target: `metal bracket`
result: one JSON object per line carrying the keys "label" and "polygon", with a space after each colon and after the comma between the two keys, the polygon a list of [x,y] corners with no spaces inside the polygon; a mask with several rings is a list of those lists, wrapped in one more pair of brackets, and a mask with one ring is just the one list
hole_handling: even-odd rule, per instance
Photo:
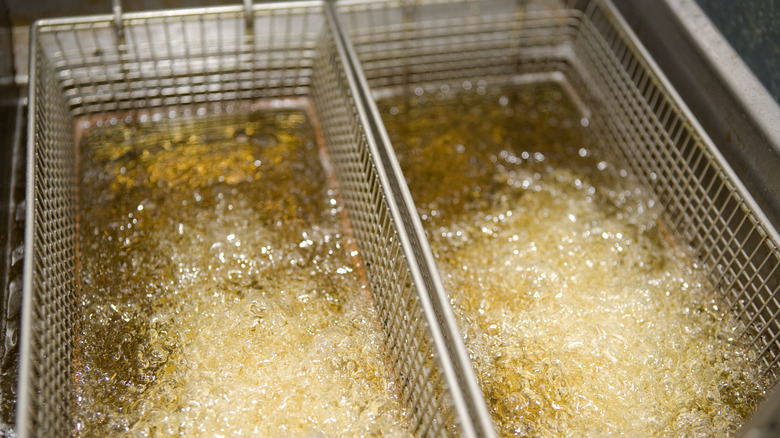
{"label": "metal bracket", "polygon": [[244,0],[244,5],[246,25],[246,32],[248,36],[254,36],[254,21],[253,4],[253,0]]}
{"label": "metal bracket", "polygon": [[114,17],[114,26],[117,38],[117,41],[121,44],[123,44],[125,40],[124,35],[124,30],[122,20],[122,9],[121,0],[112,0],[112,9]]}

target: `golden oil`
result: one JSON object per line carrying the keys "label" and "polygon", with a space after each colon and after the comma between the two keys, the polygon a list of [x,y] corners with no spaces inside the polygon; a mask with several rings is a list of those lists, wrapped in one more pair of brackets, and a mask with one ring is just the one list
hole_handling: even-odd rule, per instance
{"label": "golden oil", "polygon": [[79,390],[78,431],[83,436],[407,436],[406,417],[382,354],[383,336],[346,245],[336,191],[327,182],[313,128],[303,111],[290,109],[139,123],[96,123],[86,132],[80,152],[80,263],[82,287],[78,374]]}
{"label": "golden oil", "polygon": [[501,436],[732,436],[760,402],[765,388],[752,366],[750,350],[737,339],[737,324],[719,304],[715,292],[707,286],[702,270],[682,245],[675,244],[661,224],[660,211],[651,195],[599,147],[593,124],[556,83],[494,88],[465,82],[459,90],[418,88],[412,96],[380,100],[379,107],[420,214],[494,420]]}

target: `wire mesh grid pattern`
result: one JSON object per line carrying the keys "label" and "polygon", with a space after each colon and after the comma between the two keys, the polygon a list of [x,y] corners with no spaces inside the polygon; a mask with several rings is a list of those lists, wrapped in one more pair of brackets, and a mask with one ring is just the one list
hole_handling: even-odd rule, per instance
{"label": "wire mesh grid pattern", "polygon": [[574,44],[575,57],[581,60],[585,69],[593,73],[595,84],[603,84],[599,91],[605,103],[601,108],[605,129],[602,136],[616,150],[620,151],[644,185],[651,188],[662,204],[666,221],[681,239],[692,246],[694,252],[708,270],[708,279],[744,325],[743,337],[758,350],[761,371],[773,385],[779,378],[778,359],[780,352],[780,322],[777,318],[780,308],[776,295],[780,288],[780,254],[775,230],[763,218],[728,166],[671,95],[666,90],[662,81],[626,37],[617,30],[611,17],[601,9],[591,6],[585,10],[580,25],[582,36]]}
{"label": "wire mesh grid pattern", "polygon": [[[411,5],[407,2],[338,2],[344,27],[349,31],[350,40],[357,50],[363,72],[372,91],[380,92],[385,88],[447,83],[456,86],[464,81],[476,82],[487,78],[504,76],[509,79],[521,73],[558,71],[562,69],[562,58],[570,51],[565,43],[571,40],[576,29],[566,26],[567,16],[557,2],[540,2],[546,7],[522,7],[520,2],[487,0],[483,2],[459,1],[452,2],[432,1]],[[551,7],[561,13],[551,14]],[[558,32],[549,32],[554,27]]]}
{"label": "wire mesh grid pattern", "polygon": [[[407,404],[413,401],[412,415],[420,432],[440,433],[445,424],[441,411],[424,409],[425,404],[442,405],[437,399],[436,389],[444,384],[441,374],[427,363],[433,349],[427,334],[428,328],[424,321],[407,268],[401,261],[402,251],[386,203],[386,199],[378,180],[377,171],[372,161],[364,135],[356,124],[356,115],[338,100],[331,98],[342,90],[333,89],[345,84],[344,78],[323,76],[315,82],[315,93],[330,103],[322,110],[324,135],[331,151],[330,159],[337,173],[343,201],[348,212],[352,229],[363,255],[363,262],[373,290],[383,291],[374,295],[381,321],[388,334],[387,345],[399,381],[409,382],[401,388],[403,401]],[[415,374],[414,369],[427,371],[423,374]],[[451,410],[447,420],[453,420]]]}
{"label": "wire mesh grid pattern", "polygon": [[[381,321],[388,336],[386,343],[400,386],[404,404],[410,407],[416,434],[422,436],[439,436],[451,433],[458,427],[451,393],[440,370],[441,358],[435,352],[430,332],[431,327],[427,322],[407,265],[404,261],[402,245],[392,215],[385,190],[388,178],[379,176],[384,171],[376,166],[366,135],[365,127],[359,121],[366,118],[358,113],[356,97],[344,70],[329,69],[326,74],[315,76],[312,84],[314,101],[321,119],[330,161],[333,165],[338,179],[341,195],[350,219],[350,224],[361,251],[363,263],[374,293],[374,298]],[[328,63],[327,56],[338,56],[332,43],[316,63]]]}
{"label": "wire mesh grid pattern", "polygon": [[254,7],[254,19],[247,23],[244,8],[230,7],[128,14],[122,16],[119,26],[110,16],[85,17],[81,19],[45,21],[38,25],[37,34],[46,56],[52,59],[66,99],[75,116],[130,110],[279,97],[307,95],[312,72],[311,64],[323,24],[323,17],[315,3],[301,2],[294,5]]}
{"label": "wire mesh grid pattern", "polygon": [[387,347],[404,401],[411,411],[411,426],[417,436],[439,436],[457,433],[460,427],[471,423],[454,401],[463,399],[451,369],[442,370],[450,361],[448,347],[431,335],[437,329],[435,315],[424,308],[424,288],[416,285],[410,272],[414,269],[397,224],[398,209],[386,186],[391,183],[367,142],[366,127],[357,112],[342,53],[322,1],[254,5],[249,22],[241,6],[48,20],[37,23],[33,33],[34,58],[30,113],[31,131],[30,154],[34,158],[28,202],[36,206],[28,221],[26,290],[33,300],[25,305],[23,318],[31,335],[22,348],[30,366],[21,372],[17,430],[19,436],[69,436],[75,432],[74,332],[77,321],[76,188],[74,120],[93,117],[154,121],[167,117],[223,111],[235,102],[254,102],[260,99],[302,97],[310,101],[323,129],[355,235],[387,337]]}
{"label": "wire mesh grid pattern", "polygon": [[364,93],[379,97],[412,91],[418,87],[447,85],[452,89],[475,85],[477,80],[503,83],[520,80],[558,80],[597,122],[593,123],[600,141],[616,152],[665,207],[664,219],[681,243],[689,244],[708,273],[708,279],[743,325],[743,337],[760,354],[756,365],[771,386],[780,378],[780,330],[778,293],[780,289],[780,256],[778,235],[655,66],[632,36],[607,0],[537,1],[474,1],[375,2],[344,0],[336,5],[370,88]]}
{"label": "wire mesh grid pattern", "polygon": [[35,174],[35,179],[27,183],[27,204],[35,207],[28,208],[26,242],[35,239],[37,245],[25,248],[25,289],[23,311],[29,313],[23,317],[20,368],[20,373],[29,375],[29,389],[18,392],[17,414],[29,418],[30,427],[39,428],[53,434],[61,434],[71,427],[66,418],[55,414],[71,409],[74,369],[73,354],[71,348],[62,348],[73,344],[77,320],[72,298],[76,291],[75,234],[75,164],[73,142],[73,128],[50,63],[39,54],[36,64],[39,74],[35,76],[35,86],[38,91],[31,100],[30,106],[43,115],[29,121],[32,141],[53,145],[43,150],[28,150],[28,176]]}

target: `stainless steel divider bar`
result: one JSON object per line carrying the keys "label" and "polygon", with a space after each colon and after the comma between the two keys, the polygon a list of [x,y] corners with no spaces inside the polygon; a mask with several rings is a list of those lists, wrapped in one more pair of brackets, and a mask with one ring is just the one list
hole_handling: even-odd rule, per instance
{"label": "stainless steel divider bar", "polygon": [[456,407],[462,418],[469,418],[471,423],[463,426],[463,436],[493,437],[495,433],[491,418],[460,331],[455,318],[429,246],[413,201],[375,103],[369,92],[364,73],[360,67],[357,55],[349,40],[345,35],[337,14],[333,10],[331,3],[327,11],[334,16],[337,31],[347,52],[347,58],[358,85],[361,105],[369,116],[370,133],[373,138],[369,141],[375,145],[375,152],[381,159],[390,179],[390,187],[393,197],[399,205],[394,214],[398,218],[398,222],[404,224],[403,243],[407,257],[415,262],[416,269],[412,271],[415,283],[425,287],[423,295],[427,298],[423,304],[427,313],[438,322],[434,332],[434,339],[449,353],[451,361],[444,364],[444,371],[450,386],[457,386],[464,397],[455,399]]}

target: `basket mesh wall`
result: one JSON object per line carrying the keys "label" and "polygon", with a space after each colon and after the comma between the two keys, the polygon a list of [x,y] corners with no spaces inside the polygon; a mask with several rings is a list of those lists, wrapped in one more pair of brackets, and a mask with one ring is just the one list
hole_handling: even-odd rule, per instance
{"label": "basket mesh wall", "polygon": [[[403,402],[410,407],[416,435],[440,436],[453,431],[456,426],[455,415],[451,399],[430,334],[430,330],[403,255],[404,251],[398,236],[380,175],[381,171],[375,164],[364,128],[360,123],[361,116],[357,110],[352,88],[344,70],[327,69],[327,73],[313,77],[313,97],[320,116],[330,159],[338,179],[341,197],[348,213],[353,234],[359,246],[364,267],[367,273],[381,322],[388,336],[386,343],[398,380],[405,383],[401,388]],[[329,62],[328,57],[339,56],[333,43],[329,42],[316,64]]]}
{"label": "basket mesh wall", "polygon": [[[60,413],[71,412],[75,377],[72,347],[77,320],[75,305],[76,283],[75,152],[73,136],[73,126],[51,63],[36,49],[35,93],[30,102],[30,108],[41,115],[31,119],[30,140],[34,145],[49,144],[46,148],[28,147],[28,166],[27,205],[34,215],[32,224],[28,213],[28,229],[25,250],[25,290],[20,366],[20,390],[18,394],[17,417],[26,416],[30,429],[39,430],[41,435],[59,436],[71,433],[69,417]],[[35,245],[30,246],[30,226]]]}
{"label": "basket mesh wall", "polygon": [[28,326],[29,339],[23,341],[24,366],[20,378],[20,399],[17,427],[18,436],[70,436],[74,431],[74,334],[78,313],[76,197],[74,121],[87,117],[145,120],[223,110],[237,102],[252,102],[260,99],[298,97],[309,99],[322,126],[340,188],[387,337],[387,348],[404,400],[412,413],[411,426],[417,436],[442,436],[471,421],[454,408],[459,384],[441,369],[449,361],[447,347],[430,335],[438,323],[423,307],[425,289],[415,284],[410,273],[414,266],[391,211],[399,211],[386,185],[391,183],[368,145],[363,120],[358,113],[340,46],[321,2],[255,5],[249,26],[242,6],[126,14],[117,23],[112,16],[82,17],[38,22],[33,34],[34,54],[30,151],[34,161],[28,203],[35,207],[25,248],[30,253],[27,294],[33,298],[22,315]]}
{"label": "basket mesh wall", "polygon": [[776,296],[780,288],[780,255],[776,231],[765,219],[743,187],[703,132],[695,124],[650,64],[639,55],[638,49],[618,28],[610,12],[593,5],[577,16],[580,35],[573,43],[575,58],[582,61],[581,68],[590,72],[603,102],[600,109],[605,128],[601,138],[623,156],[644,185],[651,188],[665,209],[663,215],[680,240],[688,243],[707,270],[709,280],[744,325],[743,337],[759,351],[758,367],[773,386],[780,376],[778,361],[780,353],[780,304]]}
{"label": "basket mesh wall", "polygon": [[353,46],[369,88],[363,92],[376,97],[413,91],[417,87],[446,84],[456,90],[465,83],[555,80],[561,84],[590,117],[598,118],[598,140],[614,151],[666,207],[663,219],[680,241],[690,245],[707,271],[709,280],[744,326],[743,336],[760,354],[756,365],[773,386],[780,376],[780,330],[778,293],[780,289],[780,257],[778,233],[757,207],[704,132],[623,23],[608,0],[542,0],[506,1],[432,0],[416,2],[344,0],[337,3],[341,21]]}
{"label": "basket mesh wall", "polygon": [[309,2],[295,4],[283,4],[254,8],[252,26],[248,28],[244,8],[232,7],[126,14],[118,27],[111,16],[84,17],[57,21],[45,21],[38,25],[37,37],[46,57],[51,59],[73,117],[129,110],[145,110],[222,102],[308,95],[312,71],[311,66],[324,22],[320,7]]}

